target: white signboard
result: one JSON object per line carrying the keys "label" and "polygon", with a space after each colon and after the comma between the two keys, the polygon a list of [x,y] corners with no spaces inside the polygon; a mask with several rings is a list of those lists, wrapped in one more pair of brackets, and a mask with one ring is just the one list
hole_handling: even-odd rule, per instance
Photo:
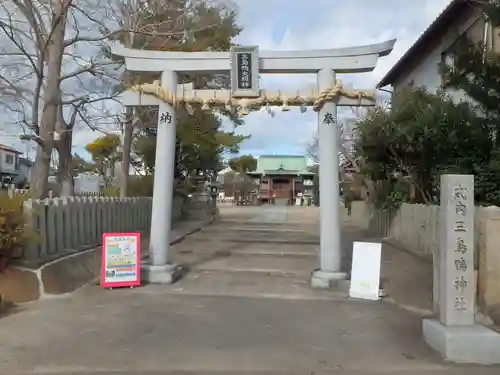
{"label": "white signboard", "polygon": [[381,260],[381,243],[357,242],[353,242],[353,254],[350,285],[349,297],[358,299],[377,300],[379,299],[380,278]]}

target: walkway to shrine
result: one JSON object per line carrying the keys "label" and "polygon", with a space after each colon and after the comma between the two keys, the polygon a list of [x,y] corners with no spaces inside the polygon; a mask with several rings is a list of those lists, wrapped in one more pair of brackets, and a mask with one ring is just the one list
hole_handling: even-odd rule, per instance
{"label": "walkway to shrine", "polygon": [[[239,375],[329,374],[416,374],[465,375],[473,372],[478,375],[498,374],[499,368],[475,366],[460,367],[446,364],[422,341],[420,316],[384,302],[364,302],[347,300],[339,291],[311,289],[309,283],[310,271],[317,265],[318,229],[318,209],[314,207],[295,207],[273,206],[249,207],[221,205],[221,221],[207,227],[172,247],[175,262],[186,264],[190,270],[181,281],[170,285],[151,284],[141,288],[108,291],[92,285],[65,297],[40,301],[25,307],[24,311],[0,319],[0,368],[4,374],[128,374],[213,375],[223,373]],[[343,267],[349,267],[349,252],[352,240],[363,238],[364,233],[345,225],[342,232],[343,244]]]}

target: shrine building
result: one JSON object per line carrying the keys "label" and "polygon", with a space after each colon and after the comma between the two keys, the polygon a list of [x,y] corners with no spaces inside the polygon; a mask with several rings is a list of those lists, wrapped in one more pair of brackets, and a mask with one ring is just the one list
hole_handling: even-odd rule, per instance
{"label": "shrine building", "polygon": [[304,197],[312,197],[313,193],[313,180],[315,173],[308,171],[307,156],[281,155],[263,155],[258,157],[257,166],[257,170],[246,173],[250,178],[258,179],[259,188],[258,199],[261,203],[293,204],[297,198]]}

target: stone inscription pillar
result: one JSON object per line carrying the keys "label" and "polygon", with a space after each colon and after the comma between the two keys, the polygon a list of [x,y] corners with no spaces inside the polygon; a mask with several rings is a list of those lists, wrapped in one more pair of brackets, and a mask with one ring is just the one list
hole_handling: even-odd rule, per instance
{"label": "stone inscription pillar", "polygon": [[474,324],[476,289],[474,266],[474,175],[442,175],[441,180],[440,219],[441,224],[439,274],[438,283],[440,303],[439,314],[441,323],[452,326],[461,326]]}
{"label": "stone inscription pillar", "polygon": [[464,363],[474,363],[487,364],[500,363],[500,335],[494,331],[475,323],[476,285],[474,266],[474,218],[475,214],[474,193],[474,175],[442,175],[441,180],[440,213],[441,234],[440,239],[438,276],[439,320],[427,319],[423,320],[423,333],[425,341],[433,348],[442,354],[445,360]]}

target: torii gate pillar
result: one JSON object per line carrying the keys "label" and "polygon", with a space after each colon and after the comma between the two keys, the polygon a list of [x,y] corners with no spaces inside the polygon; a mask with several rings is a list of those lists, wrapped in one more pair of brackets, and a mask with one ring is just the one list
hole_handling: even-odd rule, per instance
{"label": "torii gate pillar", "polygon": [[[171,239],[171,215],[173,199],[176,137],[176,114],[173,106],[163,101],[159,101],[159,105],[154,182],[153,193],[151,226],[150,233],[149,263],[141,266],[141,276],[144,281],[152,283],[170,283],[176,280],[178,267],[172,264],[169,251]],[[175,95],[177,88],[177,73],[173,71],[163,71],[161,77],[161,85],[166,88]]]}
{"label": "torii gate pillar", "polygon": [[[329,288],[332,281],[345,279],[347,274],[341,271],[341,261],[342,257],[341,246],[341,235],[339,173],[339,131],[336,123],[324,120],[330,117],[337,120],[337,103],[331,101],[324,103],[318,113],[319,170],[320,212],[320,268],[314,271],[311,278],[311,286],[319,288]],[[336,80],[334,71],[330,69],[323,69],[318,72],[317,78],[319,93],[335,86]]]}
{"label": "torii gate pillar", "polygon": [[[190,98],[197,102],[219,105],[231,102],[237,94],[242,100],[236,100],[244,113],[261,104],[263,96],[269,105],[316,105],[317,100],[309,92],[303,97],[296,92],[289,95],[260,95],[257,78],[259,73],[284,73],[307,74],[316,73],[318,78],[318,89],[314,95],[323,94],[325,90],[336,91],[335,73],[358,73],[374,71],[379,57],[388,55],[392,50],[396,40],[391,40],[379,44],[326,50],[298,51],[258,51],[258,47],[241,47],[235,52],[164,52],[129,49],[119,44],[112,45],[112,53],[125,58],[126,68],[131,71],[162,73],[161,86],[149,84],[148,91],[144,88],[131,92],[125,92],[122,99],[124,105],[160,105],[158,125],[149,264],[141,267],[145,282],[169,283],[175,280],[177,268],[170,263],[169,251],[174,168],[176,124],[174,107],[164,102],[189,101],[185,98]],[[330,288],[332,281],[344,279],[346,275],[341,269],[341,235],[339,180],[339,134],[336,122],[338,106],[374,106],[374,97],[363,95],[362,91],[349,93],[340,88],[340,92],[335,93],[317,106],[318,112],[320,172],[320,267],[312,273],[311,283],[313,287]],[[231,91],[191,90],[177,84],[177,73],[223,73],[231,70],[235,86]],[[154,98],[162,91],[166,91],[164,101]],[[175,95],[180,86],[183,95]]]}

